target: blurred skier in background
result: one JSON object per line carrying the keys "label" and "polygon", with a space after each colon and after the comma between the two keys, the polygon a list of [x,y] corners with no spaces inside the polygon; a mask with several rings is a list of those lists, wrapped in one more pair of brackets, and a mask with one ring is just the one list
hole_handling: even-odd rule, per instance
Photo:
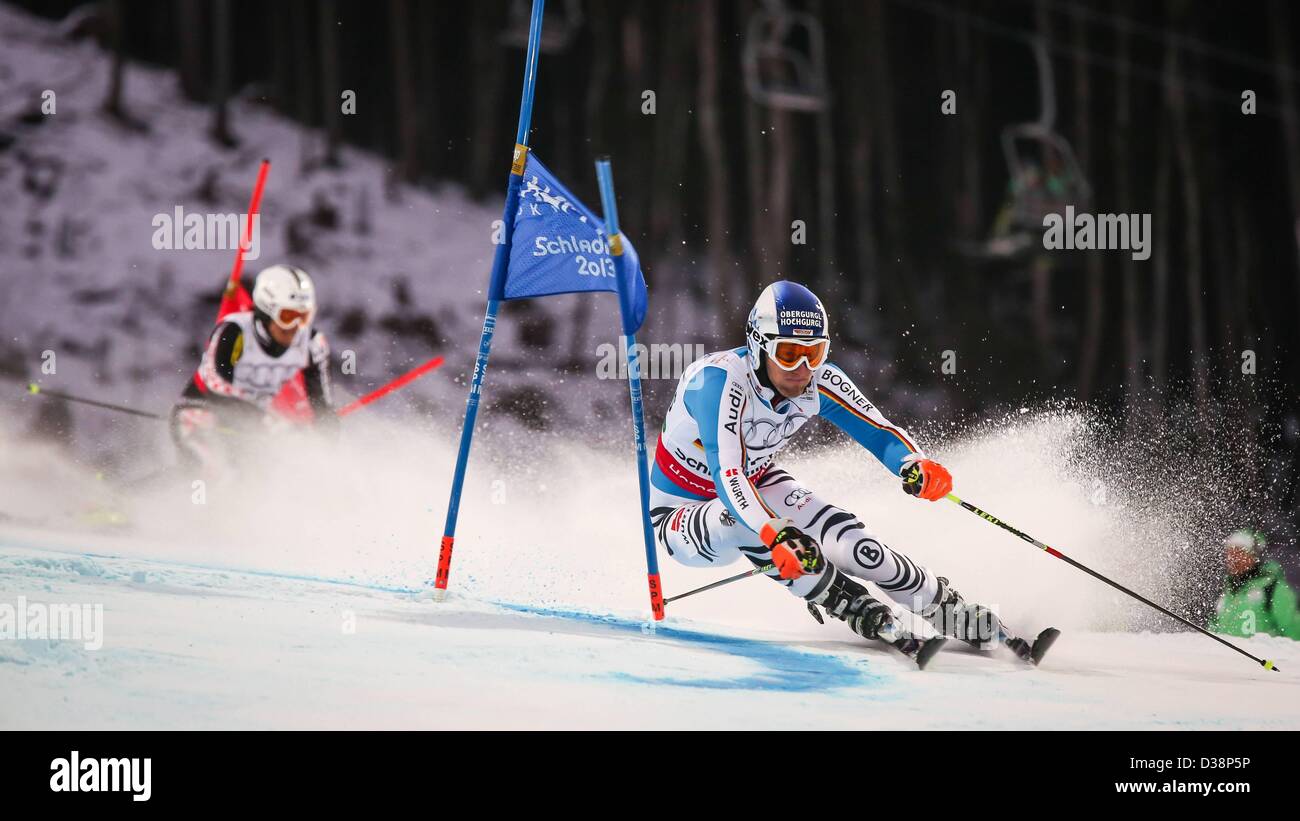
{"label": "blurred skier in background", "polygon": [[1281,566],[1277,561],[1261,557],[1267,546],[1267,538],[1257,531],[1242,529],[1234,532],[1225,541],[1224,561],[1226,572],[1225,586],[1209,628],[1221,634],[1245,637],[1263,634],[1300,640],[1300,611],[1295,590],[1287,581]]}
{"label": "blurred skier in background", "polygon": [[171,431],[183,466],[219,476],[229,475],[235,446],[247,443],[246,435],[262,430],[275,433],[301,423],[329,429],[336,427],[329,376],[329,346],[325,335],[313,326],[317,305],[313,281],[302,269],[287,265],[273,265],[258,273],[251,294],[251,308],[224,314],[210,334],[200,362],[171,414]]}

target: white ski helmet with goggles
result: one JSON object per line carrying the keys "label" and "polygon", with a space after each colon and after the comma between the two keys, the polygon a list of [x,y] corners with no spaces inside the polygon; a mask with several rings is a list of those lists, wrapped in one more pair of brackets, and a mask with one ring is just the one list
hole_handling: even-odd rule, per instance
{"label": "white ski helmet with goggles", "polygon": [[746,340],[753,367],[759,370],[764,355],[784,370],[791,371],[806,363],[810,369],[816,369],[826,361],[829,353],[829,331],[827,314],[820,300],[807,287],[781,279],[763,290],[749,315],[746,327]]}
{"label": "white ski helmet with goggles", "polygon": [[316,299],[314,286],[310,277],[302,270],[293,266],[278,264],[264,269],[257,275],[252,293],[255,310],[285,330],[310,325],[316,309]]}

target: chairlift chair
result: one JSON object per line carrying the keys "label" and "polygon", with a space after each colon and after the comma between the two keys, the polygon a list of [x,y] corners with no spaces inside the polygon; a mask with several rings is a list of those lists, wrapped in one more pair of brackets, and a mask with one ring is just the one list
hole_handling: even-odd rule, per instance
{"label": "chairlift chair", "polygon": [[[1040,112],[1037,121],[1010,125],[1002,129],[1001,142],[1009,176],[1010,194],[1005,235],[995,227],[994,234],[983,244],[965,247],[965,252],[976,257],[1017,257],[1037,246],[1037,234],[1043,230],[1044,216],[1053,213],[1063,214],[1067,204],[1086,210],[1091,201],[1091,188],[1069,142],[1054,129],[1056,107],[1055,88],[1050,58],[1043,38],[1035,37],[1032,42],[1039,82]],[[1033,150],[1023,147],[1029,144],[1037,145],[1040,162],[1033,161]],[[1034,189],[1029,186],[1036,176],[1038,184]]]}
{"label": "chairlift chair", "polygon": [[[1038,121],[1005,127],[1002,133],[1002,144],[1015,199],[1013,223],[1018,226],[1041,228],[1043,217],[1049,213],[1060,213],[1070,203],[1084,209],[1090,199],[1091,190],[1074,152],[1067,140],[1054,130],[1056,107],[1054,76],[1045,40],[1041,37],[1034,37],[1031,44],[1034,53],[1039,83],[1040,112]],[[1060,172],[1055,179],[1064,181],[1064,190],[1057,192],[1048,191],[1050,180],[1044,179],[1043,196],[1035,200],[1019,187],[1036,169],[1044,175],[1049,171],[1048,160],[1054,156],[1059,162]],[[1026,159],[1028,152],[1022,153],[1019,146],[1027,141],[1040,145],[1039,155],[1044,161],[1036,166]]]}
{"label": "chairlift chair", "polygon": [[[1091,196],[1091,190],[1070,144],[1059,133],[1042,129],[1037,122],[1006,127],[1002,133],[1002,145],[1013,189],[1014,205],[1013,225],[1024,228],[1042,228],[1043,217],[1050,213],[1063,213],[1066,205],[1074,205],[1076,209],[1087,210]],[[1029,142],[1040,145],[1040,156],[1044,158],[1055,157],[1059,162],[1060,171],[1051,179],[1046,178],[1050,170],[1047,162],[1037,163],[1027,160],[1032,151],[1022,151],[1022,145]],[[1018,187],[1036,172],[1043,175],[1041,196],[1035,197],[1031,192]],[[1061,190],[1052,190],[1053,180],[1062,184]]]}

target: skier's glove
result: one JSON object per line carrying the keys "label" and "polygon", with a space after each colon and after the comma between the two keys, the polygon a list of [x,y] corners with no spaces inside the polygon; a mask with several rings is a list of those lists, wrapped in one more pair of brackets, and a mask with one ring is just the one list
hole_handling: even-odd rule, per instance
{"label": "skier's glove", "polygon": [[796,527],[790,519],[778,518],[769,521],[762,526],[759,536],[771,551],[773,564],[778,568],[781,579],[794,580],[805,574],[818,574],[826,567],[826,561],[816,541]]}
{"label": "skier's glove", "polygon": [[905,492],[929,501],[936,501],[945,497],[952,489],[952,478],[948,470],[935,461],[925,458],[919,454],[911,454],[904,458],[900,474]]}

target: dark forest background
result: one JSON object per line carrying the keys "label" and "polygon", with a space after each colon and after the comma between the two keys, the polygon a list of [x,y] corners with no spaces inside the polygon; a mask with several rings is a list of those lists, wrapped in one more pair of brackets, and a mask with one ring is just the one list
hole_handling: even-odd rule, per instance
{"label": "dark forest background", "polygon": [[[1300,71],[1295,67],[1296,9],[1288,2],[1013,0],[618,0],[550,0],[531,142],[538,154],[588,202],[595,202],[591,159],[607,151],[615,157],[623,218],[646,264],[652,289],[687,290],[736,337],[757,288],[780,275],[805,281],[827,301],[839,344],[891,359],[901,380],[943,393],[945,406],[960,415],[1044,398],[1085,400],[1136,429],[1179,424],[1202,446],[1216,445],[1227,430],[1241,435],[1242,470],[1268,455],[1295,473],[1300,301]],[[502,196],[518,109],[526,1],[418,2],[411,0],[110,0],[91,7],[72,2],[19,2],[52,18],[87,9],[85,28],[121,57],[172,66],[187,96],[212,105],[214,150],[239,144],[239,125],[225,115],[233,94],[263,100],[318,135],[320,148],[296,173],[340,161],[337,146],[350,142],[391,156],[393,181],[432,186],[452,181],[493,203]],[[1092,212],[1151,213],[1152,258],[1135,262],[1126,251],[1045,253],[1031,224],[1068,203]],[[964,387],[947,386],[940,368],[942,350],[956,350]],[[108,85],[105,107],[129,122],[119,81]],[[339,115],[341,89],[357,92],[358,115]],[[1022,124],[1013,168],[1002,144]],[[806,222],[807,244],[791,243],[791,221]],[[943,91],[956,92],[956,115],[941,114]],[[1242,374],[1244,351],[1254,351],[1258,374]],[[1257,97],[1257,114],[1242,113],[1246,89]],[[1294,477],[1275,500],[1294,506]],[[655,92],[655,114],[642,113],[646,89]]]}

